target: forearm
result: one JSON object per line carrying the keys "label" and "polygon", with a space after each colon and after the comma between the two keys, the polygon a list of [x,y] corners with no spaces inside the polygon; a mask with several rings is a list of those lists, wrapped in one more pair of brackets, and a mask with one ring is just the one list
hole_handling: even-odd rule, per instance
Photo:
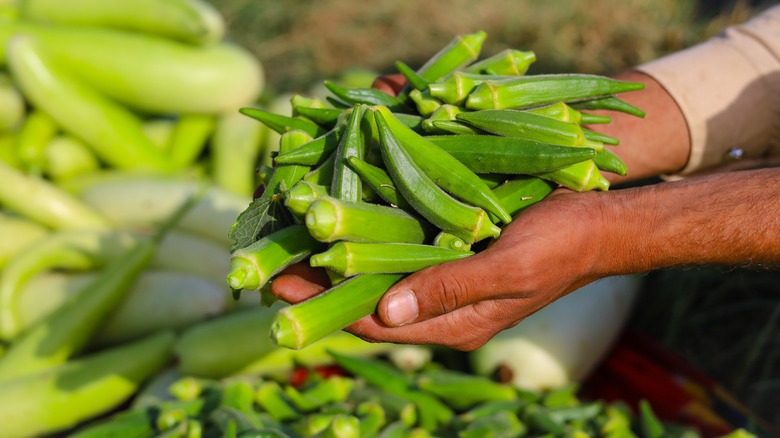
{"label": "forearm", "polygon": [[598,263],[600,274],[639,272],[668,267],[707,264],[763,268],[780,266],[780,168],[763,169],[722,173],[677,181],[609,192],[600,197],[598,202],[601,214],[599,227],[600,237],[611,246],[604,250]]}

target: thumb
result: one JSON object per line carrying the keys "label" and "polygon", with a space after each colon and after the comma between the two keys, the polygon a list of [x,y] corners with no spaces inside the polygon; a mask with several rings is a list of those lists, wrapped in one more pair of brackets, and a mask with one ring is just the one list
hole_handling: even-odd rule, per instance
{"label": "thumb", "polygon": [[386,292],[377,307],[377,315],[384,324],[391,327],[397,327],[425,320],[451,312],[459,308],[493,297],[499,293],[498,277],[496,273],[497,266],[485,252],[470,257],[433,266],[415,273],[396,284]]}

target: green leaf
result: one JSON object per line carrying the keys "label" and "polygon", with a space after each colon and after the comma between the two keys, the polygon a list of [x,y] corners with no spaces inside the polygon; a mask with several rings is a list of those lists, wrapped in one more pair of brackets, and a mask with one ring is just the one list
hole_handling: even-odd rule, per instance
{"label": "green leaf", "polygon": [[235,241],[230,249],[231,253],[247,246],[273,232],[293,224],[294,220],[291,214],[283,204],[283,194],[277,194],[270,196],[264,196],[256,199],[238,216],[229,233],[229,237]]}

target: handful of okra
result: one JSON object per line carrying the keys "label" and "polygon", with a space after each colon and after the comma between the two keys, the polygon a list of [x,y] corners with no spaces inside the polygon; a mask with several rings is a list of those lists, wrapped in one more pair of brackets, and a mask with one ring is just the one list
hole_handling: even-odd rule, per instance
{"label": "handful of okra", "polygon": [[[694,429],[660,422],[647,402],[641,401],[637,416],[624,404],[580,400],[573,385],[544,393],[520,390],[487,378],[444,368],[434,362],[426,369],[406,374],[383,360],[333,354],[337,368],[323,374],[301,368],[303,379],[273,380],[250,377],[221,380],[202,379],[188,376],[180,377],[167,386],[163,395],[142,394],[130,409],[76,431],[71,438],[105,437],[120,431],[132,431],[138,436],[193,437],[338,437],[342,438],[441,437],[630,437],[700,437]],[[737,430],[729,436],[752,437],[745,430]]]}
{"label": "handful of okra", "polygon": [[578,191],[609,189],[602,171],[626,175],[626,165],[603,144],[617,145],[619,140],[587,129],[583,125],[608,123],[610,118],[581,111],[588,109],[608,109],[642,117],[645,113],[614,95],[643,88],[642,84],[583,74],[525,75],[536,56],[531,52],[507,50],[478,61],[486,33],[481,32],[457,37],[416,71],[400,61],[395,64],[408,83],[396,97],[371,88],[344,88],[332,82],[324,83],[332,94],[323,100],[302,96],[292,97],[293,114],[287,117],[257,108],[242,108],[241,113],[256,119],[280,134],[279,150],[272,169],[266,169],[264,190],[239,217],[229,233],[234,240],[228,282],[232,289],[264,290],[274,276],[292,264],[308,259],[311,266],[326,268],[334,285],[326,292],[305,302],[283,308],[278,314],[270,334],[279,345],[299,349],[371,313],[384,292],[405,275],[436,264],[470,256],[479,248],[473,244],[500,236],[502,227],[524,208],[545,198],[555,187],[562,186]]}

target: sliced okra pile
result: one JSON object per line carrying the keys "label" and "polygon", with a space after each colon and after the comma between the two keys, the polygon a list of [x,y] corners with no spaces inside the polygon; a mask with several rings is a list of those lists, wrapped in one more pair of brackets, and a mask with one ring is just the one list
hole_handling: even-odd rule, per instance
{"label": "sliced okra pile", "polygon": [[242,113],[261,122],[280,134],[280,146],[272,168],[267,170],[264,191],[237,220],[230,233],[233,239],[232,266],[228,281],[233,290],[260,290],[268,298],[267,285],[277,274],[294,263],[309,260],[310,266],[326,268],[333,286],[328,293],[282,310],[272,330],[272,338],[280,345],[298,349],[373,312],[381,295],[403,276],[431,266],[471,255],[481,247],[473,244],[500,236],[501,230],[519,211],[543,199],[559,185],[577,191],[609,189],[603,171],[626,175],[626,165],[603,145],[618,145],[618,139],[587,129],[586,125],[609,123],[611,118],[586,112],[591,109],[608,109],[642,117],[644,113],[615,95],[644,88],[642,84],[593,75],[575,74],[525,74],[537,57],[531,51],[507,50],[479,60],[486,33],[478,32],[456,38],[416,70],[399,61],[396,65],[408,82],[396,97],[372,88],[347,88],[327,80],[325,84],[331,94],[324,100],[299,96],[292,98],[293,114],[284,116],[258,108],[243,108]]}

